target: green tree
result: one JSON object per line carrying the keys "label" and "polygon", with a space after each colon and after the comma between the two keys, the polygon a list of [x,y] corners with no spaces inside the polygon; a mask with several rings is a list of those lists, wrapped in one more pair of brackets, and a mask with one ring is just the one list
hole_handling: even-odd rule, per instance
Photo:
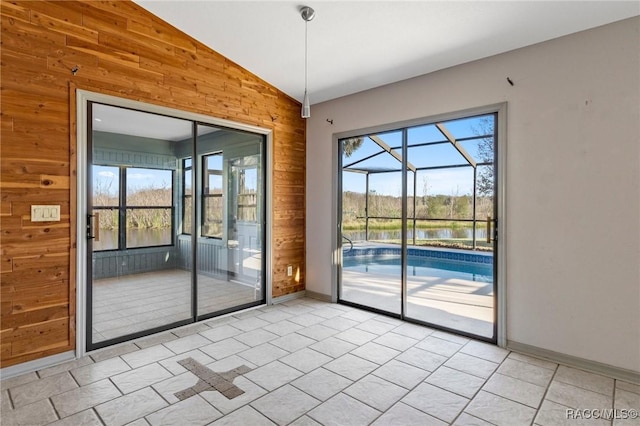
{"label": "green tree", "polygon": [[363,143],[364,139],[363,137],[356,137],[354,138],[349,138],[342,141],[343,152],[346,157],[350,157],[353,153],[359,149]]}
{"label": "green tree", "polygon": [[432,218],[445,218],[446,214],[448,196],[440,194],[439,195],[429,196],[428,198],[427,217]]}
{"label": "green tree", "polygon": [[453,218],[458,219],[464,219],[469,218],[472,205],[472,197],[468,195],[459,196],[455,195],[457,196],[453,199]]}
{"label": "green tree", "polygon": [[493,116],[485,116],[479,120],[478,127],[473,129],[474,133],[479,136],[485,136],[480,139],[478,147],[478,153],[481,162],[490,163],[489,165],[479,168],[477,187],[479,195],[486,196],[492,196],[494,189],[494,125],[495,121]]}

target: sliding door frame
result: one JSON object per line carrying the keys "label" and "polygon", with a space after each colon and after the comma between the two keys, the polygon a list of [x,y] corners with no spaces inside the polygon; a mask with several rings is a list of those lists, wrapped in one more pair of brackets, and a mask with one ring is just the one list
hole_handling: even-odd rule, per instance
{"label": "sliding door frame", "polygon": [[88,103],[92,102],[105,104],[178,118],[229,129],[243,131],[261,135],[263,139],[265,191],[264,198],[263,232],[264,240],[264,281],[265,301],[268,306],[272,303],[272,271],[273,267],[272,250],[272,203],[273,173],[272,169],[273,147],[273,131],[269,129],[235,122],[205,115],[89,91],[76,88],[76,156],[77,176],[75,192],[76,213],[76,284],[75,311],[76,343],[75,354],[78,359],[87,353],[87,297],[89,292],[87,275],[91,268],[87,263],[88,250],[86,234],[87,200],[89,156],[87,143],[90,130]]}
{"label": "sliding door frame", "polygon": [[[497,118],[494,147],[496,159],[495,164],[495,178],[497,189],[494,194],[495,198],[494,207],[497,216],[496,235],[496,249],[494,256],[495,291],[494,326],[496,343],[501,347],[506,347],[506,309],[507,305],[506,292],[507,263],[506,258],[506,224],[507,220],[506,201],[506,162],[507,140],[506,124],[507,118],[507,102],[495,104],[414,119],[347,131],[333,134],[332,149],[332,225],[332,246],[333,250],[332,261],[332,286],[331,299],[335,304],[339,299],[339,288],[343,265],[341,224],[342,218],[342,162],[340,144],[342,139],[403,129],[402,177],[403,181],[403,200],[407,197],[406,173],[407,159],[406,128],[425,124],[451,120],[486,114],[496,114]],[[402,295],[401,318],[405,319],[406,307],[406,299],[405,294],[406,254],[402,252]],[[403,226],[402,239],[404,248],[406,245],[406,229],[407,207],[404,201],[402,207]]]}

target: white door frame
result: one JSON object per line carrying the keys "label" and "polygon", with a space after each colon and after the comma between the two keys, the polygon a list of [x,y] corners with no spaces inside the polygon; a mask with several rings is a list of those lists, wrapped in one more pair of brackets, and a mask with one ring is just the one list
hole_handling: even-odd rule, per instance
{"label": "white door frame", "polygon": [[265,219],[266,223],[265,236],[265,292],[266,302],[269,306],[272,302],[272,204],[273,174],[272,170],[273,146],[273,131],[269,129],[235,122],[192,112],[135,101],[113,96],[77,89],[76,94],[76,117],[77,137],[76,141],[77,163],[77,225],[76,230],[77,236],[76,265],[76,357],[79,358],[86,354],[86,331],[87,253],[86,226],[87,200],[87,102],[95,102],[160,114],[263,135],[265,139],[265,152],[266,204]]}

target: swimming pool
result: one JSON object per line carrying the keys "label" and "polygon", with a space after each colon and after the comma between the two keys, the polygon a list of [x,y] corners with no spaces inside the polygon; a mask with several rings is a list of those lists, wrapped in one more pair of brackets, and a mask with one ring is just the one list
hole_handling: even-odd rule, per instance
{"label": "swimming pool", "polygon": [[[481,282],[493,282],[493,255],[485,253],[471,253],[459,251],[408,248],[407,269],[408,276],[422,277],[427,276],[437,276],[447,278],[458,278]],[[343,258],[343,269],[351,271],[385,275],[400,276],[401,268],[401,262],[400,249],[395,247],[378,247],[374,248],[361,248],[345,251]]]}

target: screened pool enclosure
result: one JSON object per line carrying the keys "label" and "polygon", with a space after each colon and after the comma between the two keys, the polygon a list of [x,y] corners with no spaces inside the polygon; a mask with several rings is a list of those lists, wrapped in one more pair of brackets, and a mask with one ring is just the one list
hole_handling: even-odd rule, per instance
{"label": "screened pool enclosure", "polygon": [[346,137],[339,140],[340,156],[340,236],[343,256],[339,281],[339,301],[384,312],[491,340],[495,338],[495,281],[493,263],[496,231],[495,186],[496,130],[497,112],[423,124],[386,131]]}

